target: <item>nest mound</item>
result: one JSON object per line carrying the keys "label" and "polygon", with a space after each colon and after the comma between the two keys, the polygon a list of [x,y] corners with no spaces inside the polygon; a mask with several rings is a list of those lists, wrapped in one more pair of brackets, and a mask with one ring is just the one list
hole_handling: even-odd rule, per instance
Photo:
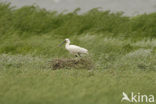
{"label": "nest mound", "polygon": [[51,69],[55,70],[58,69],[73,69],[71,68],[78,69],[89,69],[87,70],[92,69],[93,69],[94,66],[92,61],[89,59],[79,58],[81,59],[52,59],[54,60],[50,61],[50,65]]}

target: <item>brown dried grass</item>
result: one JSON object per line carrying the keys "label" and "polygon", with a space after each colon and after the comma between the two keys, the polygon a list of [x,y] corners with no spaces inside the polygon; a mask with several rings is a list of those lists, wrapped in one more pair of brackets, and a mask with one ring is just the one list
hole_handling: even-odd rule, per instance
{"label": "brown dried grass", "polygon": [[51,69],[55,70],[60,69],[88,69],[89,70],[94,68],[94,65],[92,61],[90,60],[92,59],[84,58],[77,59],[77,58],[70,59],[66,58],[62,59],[61,57],[61,59],[57,58],[58,59],[52,59],[54,60],[50,61],[50,65]]}

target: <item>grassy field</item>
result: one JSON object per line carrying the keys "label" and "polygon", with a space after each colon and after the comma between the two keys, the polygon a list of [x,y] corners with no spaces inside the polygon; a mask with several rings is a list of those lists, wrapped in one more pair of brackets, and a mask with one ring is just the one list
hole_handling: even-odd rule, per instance
{"label": "grassy field", "polygon": [[[81,104],[108,104],[121,103],[122,93],[123,91],[127,93],[135,92],[136,93],[140,92],[142,94],[151,94],[156,95],[155,86],[156,88],[156,56],[154,50],[154,44],[156,40],[150,41],[139,41],[135,43],[129,41],[114,39],[93,37],[81,36],[77,37],[79,45],[83,46],[88,48],[91,56],[94,62],[96,67],[92,70],[82,69],[73,69],[51,70],[49,67],[48,61],[50,61],[58,56],[60,58],[66,57],[67,59],[72,57],[63,47],[59,49],[55,49],[55,45],[50,39],[49,41],[45,39],[47,43],[46,47],[51,47],[50,51],[49,56],[35,56],[35,52],[34,54],[19,55],[19,54],[14,55],[8,54],[1,54],[0,57],[0,74],[0,89],[1,87],[0,96],[0,100],[1,104],[44,104],[42,103],[51,104]],[[34,43],[39,44],[33,48],[38,48],[38,45],[43,48],[46,43],[41,44],[44,39],[43,36],[39,41]],[[33,46],[30,39],[28,43]],[[128,45],[128,49],[124,46]],[[80,39],[84,38],[80,42],[79,38]],[[93,43],[97,40],[96,44]],[[92,40],[86,40],[90,38]],[[86,44],[82,43],[86,42]]]}
{"label": "grassy field", "polygon": [[[89,12],[82,14],[77,14],[79,9],[77,9],[71,13],[66,14],[47,11],[34,6],[15,9],[8,4],[0,3],[0,78],[0,104],[120,104],[122,96],[122,92],[126,92],[129,96],[131,92],[144,94],[148,95],[153,94],[156,98],[156,42],[155,35],[156,26],[154,23],[156,20],[156,13],[146,14],[130,17],[122,16],[122,13],[111,13],[107,11],[100,11],[97,9],[90,10]],[[61,59],[66,58],[75,58],[65,50],[64,46],[58,48],[57,46],[66,38],[71,39],[71,44],[75,44],[87,48],[89,51],[89,56],[85,57],[90,59],[94,63],[94,68],[91,70],[80,68],[81,69],[68,68],[70,69],[63,68],[59,70],[51,70],[49,62],[57,58]],[[126,101],[121,104],[127,104]],[[145,104],[145,102],[141,103]]]}

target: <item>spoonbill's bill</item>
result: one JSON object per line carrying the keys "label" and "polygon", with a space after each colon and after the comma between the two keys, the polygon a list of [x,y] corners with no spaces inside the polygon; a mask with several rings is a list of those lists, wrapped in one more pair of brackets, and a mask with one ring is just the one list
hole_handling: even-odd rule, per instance
{"label": "spoonbill's bill", "polygon": [[66,50],[68,50],[72,55],[73,53],[76,57],[80,56],[81,58],[81,54],[88,54],[88,50],[84,48],[74,45],[70,45],[70,40],[69,39],[65,39],[59,46],[60,46],[65,43],[66,43],[65,46]]}

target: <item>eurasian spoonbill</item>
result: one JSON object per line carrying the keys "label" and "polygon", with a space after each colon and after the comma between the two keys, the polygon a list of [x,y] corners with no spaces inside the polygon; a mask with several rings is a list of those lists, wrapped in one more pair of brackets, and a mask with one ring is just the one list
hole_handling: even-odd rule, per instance
{"label": "eurasian spoonbill", "polygon": [[72,55],[73,53],[76,57],[80,56],[81,58],[81,54],[88,54],[88,50],[84,48],[74,45],[70,45],[70,40],[69,39],[65,39],[59,46],[60,46],[65,43],[66,43],[65,46],[66,50],[68,50]]}

